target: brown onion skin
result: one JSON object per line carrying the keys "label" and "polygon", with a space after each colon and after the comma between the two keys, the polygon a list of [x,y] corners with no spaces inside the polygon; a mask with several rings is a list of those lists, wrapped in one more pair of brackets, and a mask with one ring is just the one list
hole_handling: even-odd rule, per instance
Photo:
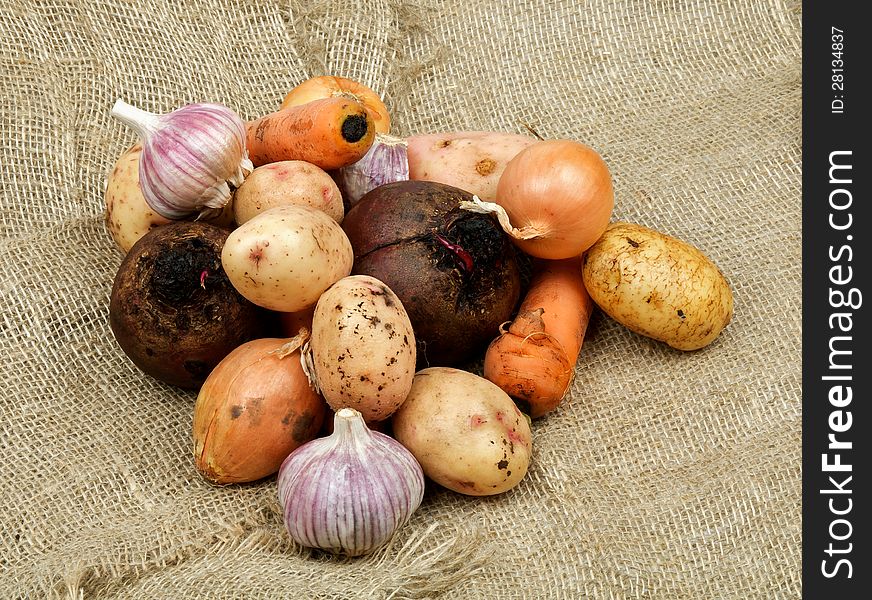
{"label": "brown onion skin", "polygon": [[214,369],[201,388],[195,405],[193,429],[195,462],[198,470],[208,481],[218,484],[240,483],[258,480],[276,473],[289,453],[319,435],[328,406],[321,396],[311,388],[301,366],[299,349],[283,357],[272,353],[289,340],[284,338],[263,338],[250,341],[235,349]]}
{"label": "brown onion skin", "polygon": [[[492,216],[473,213],[459,208],[460,200],[471,200],[472,195],[460,189],[436,182],[418,181],[401,181],[380,186],[367,194],[346,214],[343,227],[354,249],[355,259],[352,274],[370,275],[382,281],[396,293],[408,313],[416,337],[418,366],[454,365],[469,360],[498,334],[500,324],[511,317],[521,294],[520,272],[513,245]],[[446,242],[463,249],[451,251]]]}
{"label": "brown onion skin", "polygon": [[140,370],[160,381],[186,389],[199,389],[212,369],[232,350],[246,341],[261,336],[270,320],[266,312],[242,297],[229,282],[221,265],[221,249],[229,231],[206,223],[184,221],[164,225],[149,232],[137,241],[123,260],[116,274],[110,298],[109,323],[114,336],[124,352]]}
{"label": "brown onion skin", "polygon": [[514,227],[521,229],[528,227],[545,232],[541,237],[512,240],[522,251],[532,256],[554,260],[567,259],[578,256],[594,244],[607,229],[614,206],[614,192],[610,172],[602,157],[593,149],[586,145],[572,140],[544,140],[536,143],[521,151],[508,163],[499,180],[496,193],[497,203],[504,208]]}

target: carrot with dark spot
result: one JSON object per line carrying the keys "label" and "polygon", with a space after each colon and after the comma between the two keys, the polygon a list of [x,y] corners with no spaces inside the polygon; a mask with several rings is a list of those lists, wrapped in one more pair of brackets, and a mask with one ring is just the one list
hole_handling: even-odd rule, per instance
{"label": "carrot with dark spot", "polygon": [[372,118],[361,103],[342,97],[334,97],[312,101],[302,105],[285,108],[247,123],[247,148],[250,160],[257,166],[280,161],[299,160],[311,163],[325,170],[333,170],[356,162],[368,151],[374,139],[375,127]]}

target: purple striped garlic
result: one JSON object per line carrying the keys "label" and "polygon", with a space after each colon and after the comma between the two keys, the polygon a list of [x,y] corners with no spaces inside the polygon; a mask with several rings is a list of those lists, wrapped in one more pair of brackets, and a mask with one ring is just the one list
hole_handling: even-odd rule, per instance
{"label": "purple striped garlic", "polygon": [[387,134],[377,133],[371,147],[361,159],[350,165],[340,168],[336,173],[336,181],[347,204],[351,207],[357,204],[364,195],[373,189],[385,184],[409,179],[408,142],[404,139],[391,136]]}
{"label": "purple striped garlic", "polygon": [[283,508],[285,526],[292,539],[301,545],[343,555],[358,556],[372,552],[387,543],[399,528],[406,523],[422,501],[424,489],[424,475],[416,459],[405,447],[388,435],[368,429],[360,412],[350,408],[342,408],[334,415],[334,432],[329,436],[313,440],[299,447],[287,457],[280,468],[277,481],[279,501]]}
{"label": "purple striped garlic", "polygon": [[245,125],[239,116],[226,106],[209,103],[190,104],[163,115],[146,112],[118,99],[113,107],[111,114],[138,132],[143,147],[139,164],[140,185],[146,202],[155,212],[168,219],[181,219],[197,214],[211,215],[221,210],[231,199],[232,191],[230,186],[238,187],[253,168],[247,154]]}

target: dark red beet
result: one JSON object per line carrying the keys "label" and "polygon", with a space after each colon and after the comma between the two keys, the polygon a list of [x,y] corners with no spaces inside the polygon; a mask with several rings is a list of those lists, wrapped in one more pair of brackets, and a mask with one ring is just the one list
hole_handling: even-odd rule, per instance
{"label": "dark red beet", "polygon": [[198,389],[218,362],[232,350],[244,342],[262,335],[268,322],[267,313],[242,297],[230,283],[221,265],[221,251],[229,231],[201,222],[178,222],[156,228],[145,235],[133,246],[121,264],[115,278],[110,301],[110,326],[121,348],[142,371],[164,382],[184,388]]}
{"label": "dark red beet", "polygon": [[399,297],[409,315],[418,343],[418,362],[420,367],[454,365],[470,359],[497,335],[500,324],[510,319],[521,294],[519,269],[513,245],[492,216],[475,213],[459,208],[460,200],[472,200],[471,194],[457,188],[433,182],[405,181],[384,185],[369,192],[347,214],[342,225],[351,242],[355,255],[353,273],[373,276],[387,284]]}

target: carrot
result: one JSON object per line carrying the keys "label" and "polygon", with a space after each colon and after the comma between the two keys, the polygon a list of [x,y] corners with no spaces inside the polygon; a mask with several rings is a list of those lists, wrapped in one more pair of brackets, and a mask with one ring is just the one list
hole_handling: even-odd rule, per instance
{"label": "carrot", "polygon": [[279,328],[282,336],[287,337],[295,337],[300,331],[300,329],[304,327],[311,331],[315,307],[314,303],[311,307],[295,312],[278,312]]}
{"label": "carrot", "polygon": [[594,305],[583,284],[580,257],[561,260],[541,260],[536,263],[536,273],[515,319],[487,348],[483,375],[513,397],[520,408],[533,419],[556,409],[569,387]]}
{"label": "carrot", "polygon": [[350,164],[360,159],[372,145],[375,133],[373,120],[363,105],[353,100],[341,96],[316,100],[296,106],[285,108],[247,123],[247,148],[250,159],[255,167],[272,162],[291,160],[302,160],[313,164],[325,170],[333,170]]}

